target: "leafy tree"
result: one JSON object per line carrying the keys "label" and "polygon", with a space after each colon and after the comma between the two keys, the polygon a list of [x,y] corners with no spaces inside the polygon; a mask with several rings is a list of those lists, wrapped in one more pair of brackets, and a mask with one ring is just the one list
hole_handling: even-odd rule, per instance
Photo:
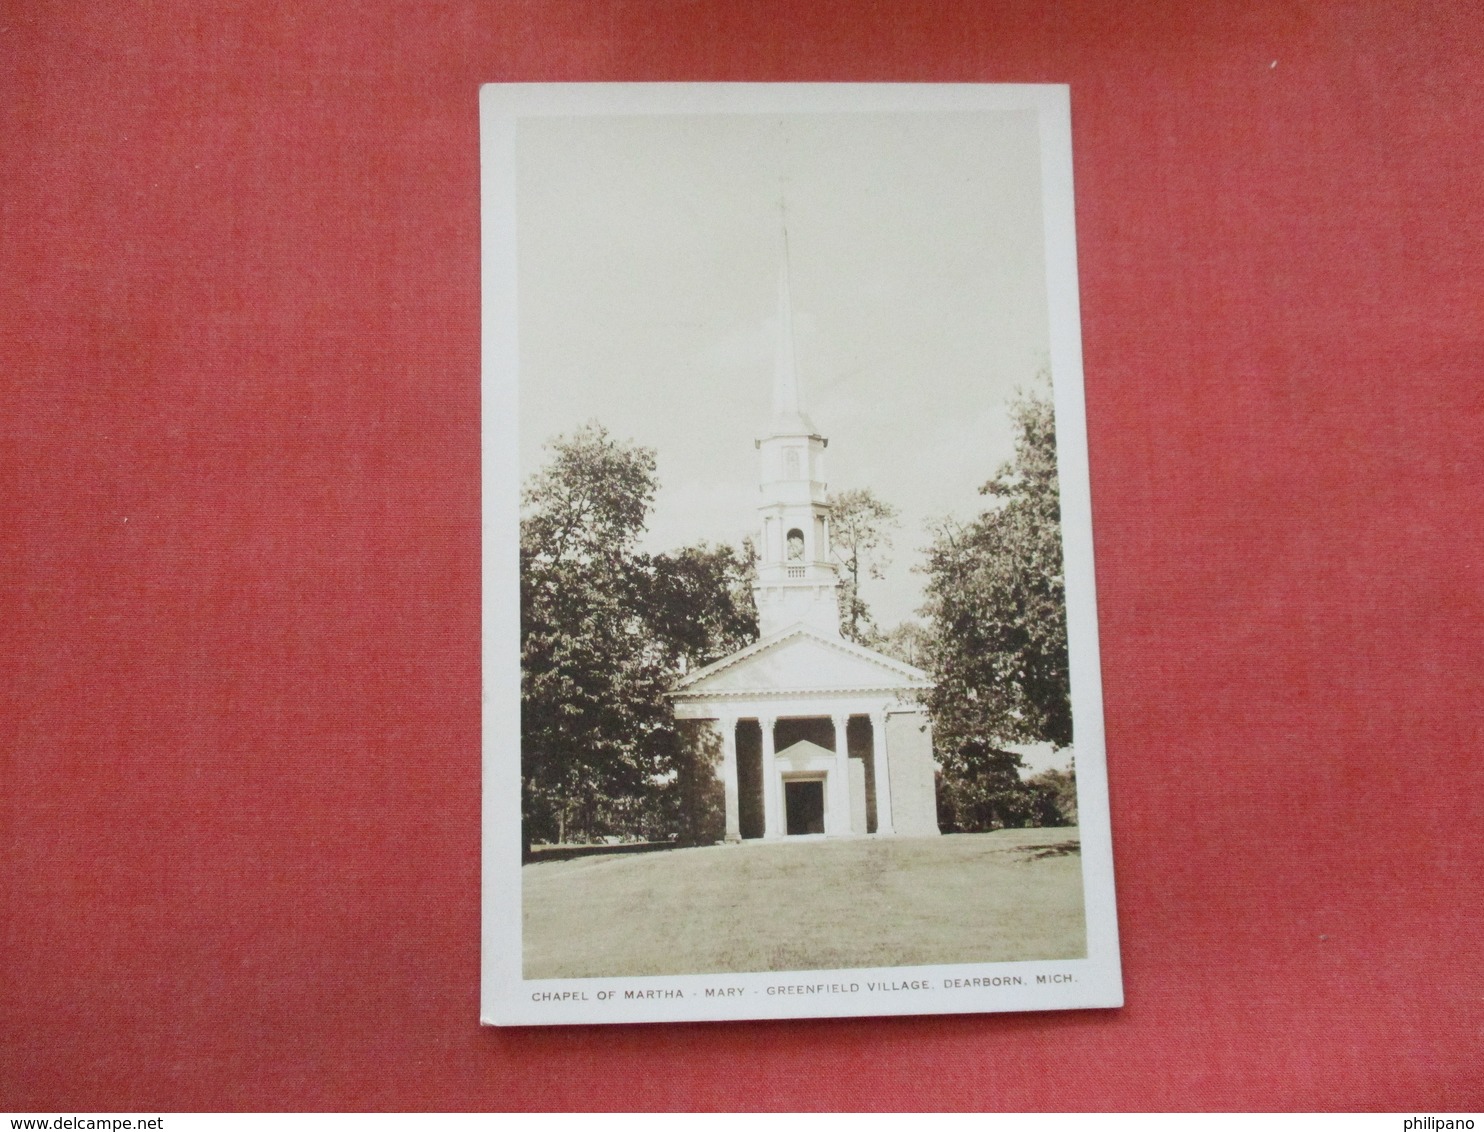
{"label": "leafy tree", "polygon": [[[646,632],[667,674],[666,686],[691,669],[716,661],[758,639],[758,620],[752,584],[756,576],[757,552],[749,539],[739,548],[701,544],[644,560],[646,585],[642,600]],[[720,738],[711,727],[673,719],[667,700],[661,706],[667,721],[664,730],[666,777],[651,789],[642,817],[641,832],[650,839],[698,843],[720,840],[725,831],[723,787],[717,775],[722,756]]]}
{"label": "leafy tree", "polygon": [[[988,754],[1012,743],[1047,741],[1060,748],[1072,743],[1064,583],[1053,408],[1048,397],[1022,394],[1010,406],[1017,433],[1014,458],[980,489],[993,503],[969,524],[942,523],[928,552],[926,612],[931,622],[926,664],[936,683],[928,698],[949,798],[959,798],[975,818],[1016,825],[1003,792],[1010,788],[1003,761]],[[1017,768],[1019,757],[1000,750]]]}
{"label": "leafy tree", "polygon": [[918,622],[909,620],[901,623],[889,631],[878,635],[873,645],[878,651],[913,666],[922,667],[927,663],[927,654],[931,644],[931,636],[927,628]]}
{"label": "leafy tree", "polygon": [[722,738],[708,721],[674,720],[669,730],[673,773],[644,796],[635,812],[634,831],[647,840],[695,844],[713,843],[722,839],[725,832],[724,787],[718,775],[722,760]]}
{"label": "leafy tree", "polygon": [[526,484],[522,498],[521,549],[535,567],[555,570],[570,565],[604,564],[617,568],[632,552],[658,487],[655,454],[652,449],[625,446],[613,440],[599,423],[591,422],[570,437],[561,437],[551,443],[552,460]]}
{"label": "leafy tree", "polygon": [[1046,741],[1063,748],[1072,742],[1065,602],[1053,411],[1049,399],[1023,395],[1011,405],[1018,432],[1014,455],[980,491],[995,503],[968,525],[942,524],[928,553],[927,611],[932,629],[927,664],[938,685],[930,701],[936,734],[952,744],[976,739],[995,744]]}
{"label": "leafy tree", "polygon": [[976,832],[1007,828],[1019,828],[1033,823],[1033,796],[1020,779],[1021,757],[1014,752],[998,749],[980,740],[971,740],[959,746],[945,762],[938,786],[938,812],[940,828],[946,832]]}
{"label": "leafy tree", "polygon": [[649,780],[664,770],[655,735],[665,721],[657,711],[664,689],[664,669],[644,646],[639,597],[643,587],[635,546],[657,486],[654,452],[617,443],[599,425],[592,424],[551,444],[552,460],[530,480],[524,493],[521,538],[523,807],[527,838],[566,840],[573,823],[588,837],[602,830],[604,801],[641,794]]}
{"label": "leafy tree", "polygon": [[740,549],[727,545],[712,546],[704,543],[647,559],[644,601],[650,631],[663,646],[665,663],[683,672],[726,656],[758,638],[758,620],[752,584],[756,576],[757,553],[751,539],[744,540]]}
{"label": "leafy tree", "polygon": [[748,579],[756,557],[750,548],[698,546],[651,557],[637,548],[657,487],[653,450],[617,442],[599,425],[591,424],[550,444],[551,460],[525,486],[521,527],[523,833],[527,841],[585,839],[607,834],[666,838],[696,836],[698,808],[676,801],[712,790],[714,756],[707,742],[677,727],[666,694],[679,673],[757,639],[756,615]]}
{"label": "leafy tree", "polygon": [[860,595],[862,577],[882,579],[891,547],[890,529],[895,526],[898,512],[895,507],[878,499],[869,489],[851,489],[831,496],[828,501],[831,508],[831,547],[844,572],[838,591],[839,596],[841,631],[847,638],[862,644],[871,644],[876,638],[875,627],[867,607]]}
{"label": "leafy tree", "polygon": [[1065,826],[1077,824],[1075,772],[1049,769],[1028,779],[1022,779],[1023,760],[1019,754],[974,740],[963,745],[939,776],[937,797],[939,825],[944,832],[979,832],[1005,828]]}
{"label": "leafy tree", "polygon": [[1078,824],[1075,769],[1066,770],[1048,769],[1027,780],[1025,785],[1032,793],[1037,820],[1035,824],[1045,826]]}

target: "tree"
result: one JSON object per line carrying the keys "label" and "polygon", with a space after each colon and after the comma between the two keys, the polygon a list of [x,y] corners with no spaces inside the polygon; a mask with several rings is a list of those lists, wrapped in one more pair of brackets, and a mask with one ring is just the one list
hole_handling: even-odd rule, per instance
{"label": "tree", "polygon": [[841,631],[847,638],[862,644],[870,644],[875,640],[876,632],[869,610],[859,594],[862,577],[882,579],[891,546],[890,529],[895,526],[898,511],[895,507],[880,500],[868,489],[851,489],[829,497],[832,549],[844,572],[838,592],[839,596]]}
{"label": "tree", "polygon": [[[667,674],[667,686],[676,677],[740,649],[758,639],[758,617],[753,593],[757,556],[751,540],[744,540],[740,549],[725,545],[699,544],[645,560],[645,590],[641,598],[646,629]],[[717,775],[722,756],[720,735],[708,724],[671,719],[667,700],[663,707],[666,774],[650,792],[641,819],[642,832],[650,839],[697,843],[719,840],[725,834],[724,789]]]}
{"label": "tree", "polygon": [[610,834],[656,838],[698,836],[705,806],[679,804],[682,793],[693,802],[712,790],[710,763],[716,758],[705,739],[676,726],[666,693],[681,672],[741,647],[758,636],[750,583],[756,558],[751,548],[700,545],[657,556],[640,552],[637,544],[658,486],[653,450],[615,441],[596,423],[550,443],[551,459],[525,486],[521,527],[523,833],[527,840],[564,840]]}
{"label": "tree", "polygon": [[1034,823],[1042,826],[1075,825],[1078,821],[1075,769],[1070,767],[1066,770],[1048,769],[1026,781],[1026,787],[1032,792],[1038,820]]}
{"label": "tree", "polygon": [[937,734],[957,742],[980,739],[993,744],[1046,741],[1063,748],[1072,742],[1065,602],[1053,411],[1049,399],[1022,394],[1010,407],[1018,431],[1014,455],[980,491],[995,503],[968,525],[943,524],[927,554],[927,606],[933,634],[927,663],[937,683],[931,702]]}
{"label": "tree", "polygon": [[526,838],[565,840],[574,822],[586,837],[602,830],[605,802],[641,794],[649,780],[664,770],[661,705],[665,671],[644,643],[639,597],[643,581],[636,544],[657,486],[654,452],[617,443],[596,423],[551,443],[552,461],[531,479],[523,494],[521,533],[522,747],[523,811]]}
{"label": "tree", "polygon": [[918,621],[908,620],[900,623],[892,629],[878,635],[873,645],[876,650],[903,662],[918,667],[924,667],[931,642],[931,636],[927,628]]}
{"label": "tree", "polygon": [[643,597],[649,629],[664,647],[666,664],[683,672],[726,656],[758,638],[758,620],[752,584],[756,576],[757,553],[751,539],[745,539],[740,548],[702,543],[665,554],[656,555],[646,561],[646,590]]}
{"label": "tree", "polygon": [[988,754],[1009,744],[1046,741],[1063,748],[1072,742],[1065,600],[1053,409],[1049,397],[1021,394],[1010,407],[1017,432],[1014,456],[980,490],[993,501],[972,523],[942,523],[928,552],[926,612],[931,622],[926,664],[936,683],[928,699],[949,793],[966,789],[980,799],[1001,790],[994,782],[971,784],[985,776]]}
{"label": "tree", "polygon": [[592,421],[570,437],[559,437],[549,445],[554,458],[526,484],[522,496],[521,553],[542,569],[559,569],[570,565],[619,564],[632,552],[658,487],[655,454],[650,448],[625,446],[613,440],[602,426]]}
{"label": "tree", "polygon": [[961,744],[945,762],[937,791],[939,826],[945,832],[978,832],[1036,824],[1035,798],[1020,778],[1021,758],[1017,753],[996,748],[981,740],[973,739]]}

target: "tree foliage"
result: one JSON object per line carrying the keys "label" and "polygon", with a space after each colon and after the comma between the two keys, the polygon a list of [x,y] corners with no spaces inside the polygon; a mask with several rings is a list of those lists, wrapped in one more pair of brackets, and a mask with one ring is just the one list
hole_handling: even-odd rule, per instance
{"label": "tree foliage", "polygon": [[1078,821],[1075,769],[1069,768],[1065,770],[1048,769],[1026,780],[1026,787],[1033,792],[1040,825],[1075,825]]}
{"label": "tree foliage", "polygon": [[655,740],[663,721],[655,710],[663,690],[664,668],[644,645],[638,613],[642,579],[636,565],[635,546],[657,486],[654,453],[620,445],[592,424],[551,444],[552,460],[525,486],[521,527],[522,705],[523,808],[528,838],[564,839],[573,822],[589,832],[604,823],[603,800],[638,795],[664,765]]}
{"label": "tree foliage", "polygon": [[1024,395],[1011,406],[1018,433],[1014,455],[981,490],[994,504],[968,525],[943,524],[928,552],[927,610],[933,629],[928,661],[937,684],[931,703],[936,734],[953,744],[977,740],[994,744],[1047,741],[1060,748],[1072,742],[1064,584],[1054,425],[1050,400]]}
{"label": "tree foliage", "polygon": [[883,579],[892,545],[890,531],[896,524],[898,512],[894,506],[878,499],[869,489],[850,489],[831,496],[828,501],[831,508],[831,548],[843,571],[838,590],[841,631],[847,638],[862,644],[872,644],[878,635],[867,606],[860,595],[862,578]]}
{"label": "tree foliage", "polygon": [[919,668],[926,666],[928,651],[931,646],[931,633],[922,623],[907,619],[890,630],[878,634],[871,647],[886,655]]}
{"label": "tree foliage", "polygon": [[754,558],[750,548],[697,546],[658,556],[640,552],[637,545],[658,486],[654,451],[613,440],[601,426],[591,424],[550,444],[551,460],[525,485],[521,525],[522,758],[524,832],[527,840],[563,840],[608,835],[685,836],[687,819],[672,798],[681,790],[705,789],[701,763],[715,755],[676,726],[665,694],[681,671],[721,656],[757,637],[748,579]]}
{"label": "tree foliage", "polygon": [[979,832],[1005,828],[1040,827],[1074,825],[1077,821],[1075,771],[1049,769],[1022,781],[1022,758],[1016,752],[996,749],[976,740],[960,748],[952,773],[944,772],[938,780],[938,822],[942,832]]}
{"label": "tree foliage", "polygon": [[936,683],[928,698],[948,799],[976,820],[1019,825],[1011,793],[1027,794],[1018,780],[1019,757],[1001,748],[1011,744],[1045,741],[1062,748],[1072,743],[1064,580],[1053,408],[1048,397],[1022,394],[1010,407],[1017,432],[1014,456],[980,490],[992,503],[969,524],[942,523],[928,552],[925,612],[931,621],[926,665]]}
{"label": "tree foliage", "polygon": [[682,671],[717,660],[756,640],[758,628],[753,585],[756,578],[757,552],[751,539],[744,539],[740,548],[702,543],[648,559],[644,573],[647,585],[644,601],[651,631],[664,650],[668,667]]}
{"label": "tree foliage", "polygon": [[996,748],[978,739],[961,744],[946,761],[938,783],[938,812],[940,828],[945,832],[977,832],[1032,824],[1032,796],[1020,778],[1021,758],[1017,753]]}

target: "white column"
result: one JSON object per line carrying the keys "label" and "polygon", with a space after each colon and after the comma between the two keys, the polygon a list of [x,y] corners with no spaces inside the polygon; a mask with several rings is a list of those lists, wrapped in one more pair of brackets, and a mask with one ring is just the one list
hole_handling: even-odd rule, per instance
{"label": "white column", "polygon": [[762,765],[764,816],[764,836],[771,839],[781,837],[784,831],[781,794],[775,757],[774,718],[759,718],[762,732]]}
{"label": "white column", "polygon": [[834,715],[833,719],[835,743],[835,768],[829,773],[830,801],[827,813],[826,832],[833,835],[847,835],[851,832],[848,745],[847,739],[848,715]]}
{"label": "white column", "polygon": [[877,825],[877,834],[889,835],[893,833],[888,756],[885,731],[886,714],[884,710],[871,713],[873,771],[875,782]]}
{"label": "white column", "polygon": [[737,718],[727,717],[718,721],[722,730],[723,748],[723,779],[725,799],[725,840],[729,843],[740,842],[738,772],[736,746],[736,736]]}

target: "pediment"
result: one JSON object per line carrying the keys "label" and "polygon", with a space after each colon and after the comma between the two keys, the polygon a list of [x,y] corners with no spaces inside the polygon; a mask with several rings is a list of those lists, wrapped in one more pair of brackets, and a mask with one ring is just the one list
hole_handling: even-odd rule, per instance
{"label": "pediment", "polygon": [[672,695],[688,698],[717,694],[766,694],[786,692],[833,692],[922,689],[930,687],[930,678],[921,670],[839,638],[831,638],[807,626],[799,625],[756,643],[691,674],[679,684]]}
{"label": "pediment", "polygon": [[776,760],[784,770],[794,772],[814,770],[826,770],[836,764],[836,755],[834,751],[807,740],[801,740],[776,753]]}
{"label": "pediment", "polygon": [[835,755],[834,751],[808,740],[800,740],[788,747],[777,752],[776,757],[803,761],[815,758],[822,758],[833,759]]}

